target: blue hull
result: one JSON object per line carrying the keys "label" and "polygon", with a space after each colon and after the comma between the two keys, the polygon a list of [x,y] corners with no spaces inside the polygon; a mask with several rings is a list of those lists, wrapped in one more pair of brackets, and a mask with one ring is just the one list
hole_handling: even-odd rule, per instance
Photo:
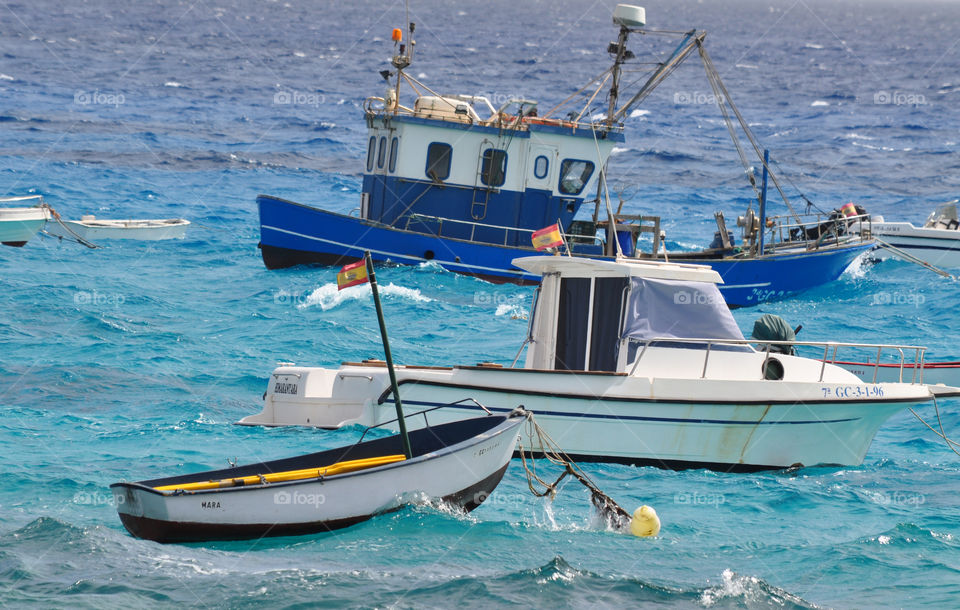
{"label": "blue hull", "polygon": [[[261,228],[260,248],[266,266],[272,270],[301,264],[341,265],[361,259],[365,250],[370,250],[375,261],[414,265],[432,260],[449,271],[481,277],[490,281],[530,284],[538,283],[539,278],[514,267],[510,261],[520,256],[541,254],[532,248],[481,243],[400,229],[267,196],[257,197]],[[835,280],[858,255],[871,247],[869,243],[856,243],[810,251],[801,250],[749,259],[709,258],[700,253],[679,253],[669,257],[675,262],[710,264],[723,278],[722,293],[730,307],[751,306],[769,300],[778,299]]]}

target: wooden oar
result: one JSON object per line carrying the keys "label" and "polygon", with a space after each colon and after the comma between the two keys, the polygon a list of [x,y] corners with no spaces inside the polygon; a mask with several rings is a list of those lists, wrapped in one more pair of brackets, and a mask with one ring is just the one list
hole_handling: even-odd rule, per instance
{"label": "wooden oar", "polygon": [[178,490],[189,491],[235,487],[325,477],[381,466],[407,459],[404,455],[398,454],[339,462],[325,467],[304,469],[226,479],[202,481],[198,482],[167,485],[155,487],[157,491],[171,491]]}

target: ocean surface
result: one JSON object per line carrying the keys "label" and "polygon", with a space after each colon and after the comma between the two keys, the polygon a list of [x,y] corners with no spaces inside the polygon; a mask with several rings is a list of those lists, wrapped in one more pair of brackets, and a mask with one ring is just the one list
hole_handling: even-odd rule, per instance
{"label": "ocean surface", "polygon": [[[40,235],[21,249],[0,247],[0,459],[0,605],[55,607],[577,607],[839,608],[960,606],[960,459],[906,411],[884,424],[859,468],[817,467],[752,475],[591,464],[584,469],[627,510],[650,503],[664,522],[660,537],[642,540],[609,531],[594,518],[585,490],[568,483],[552,504],[531,496],[517,461],[489,501],[467,516],[427,507],[409,508],[332,534],[242,542],[162,546],[128,536],[116,514],[108,484],[306,453],[355,441],[361,430],[259,429],[231,425],[259,409],[269,374],[278,362],[329,366],[382,353],[368,291],[336,292],[334,270],[310,267],[267,272],[259,256],[255,195],[266,193],[346,212],[358,206],[365,133],[361,101],[382,92],[391,31],[405,22],[403,2],[101,1],[10,0],[0,10],[0,195],[39,194],[66,218],[185,217],[194,223],[183,242],[105,242],[95,251]],[[919,222],[960,189],[960,2],[654,0],[645,4],[649,26],[668,30],[707,29],[707,47],[738,106],[782,170],[787,194],[801,211],[804,196],[825,211],[852,200],[887,218]],[[613,1],[451,2],[412,0],[409,14],[419,37],[411,73],[441,91],[536,99],[548,108],[607,67]],[[627,141],[613,159],[610,182],[628,212],[661,213],[671,249],[703,247],[713,238],[713,211],[742,215],[752,194],[695,55],[627,119]],[[930,360],[960,360],[957,336],[959,285],[905,262],[857,263],[837,281],[788,300],[733,312],[746,333],[760,313],[776,313],[804,327],[800,339],[923,344]],[[379,271],[396,361],[432,365],[512,361],[524,333],[532,289],[491,284],[426,266]],[[663,57],[670,40],[635,35],[631,48],[647,63]],[[960,437],[960,401],[940,401],[944,429]],[[636,88],[639,71],[623,81]]]}

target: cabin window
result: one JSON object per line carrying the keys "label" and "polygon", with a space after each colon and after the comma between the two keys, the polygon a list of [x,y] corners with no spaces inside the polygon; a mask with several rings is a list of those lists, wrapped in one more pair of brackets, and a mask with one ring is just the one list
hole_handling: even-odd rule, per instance
{"label": "cabin window", "polygon": [[372,171],[374,163],[375,151],[376,137],[371,136],[369,140],[368,148],[367,161],[367,170]]}
{"label": "cabin window", "polygon": [[390,148],[389,159],[389,170],[392,174],[396,169],[397,158],[398,152],[398,138],[394,137],[391,142]]}
{"label": "cabin window", "polygon": [[386,137],[381,137],[379,141],[377,163],[377,167],[382,169],[384,166],[386,155]]}
{"label": "cabin window", "polygon": [[564,194],[571,195],[577,195],[581,193],[592,175],[594,168],[594,164],[588,161],[569,159],[565,159],[561,165],[559,185],[559,191]]}
{"label": "cabin window", "polygon": [[491,148],[483,151],[481,169],[481,181],[484,185],[491,186],[502,186],[505,181],[505,175],[507,159],[506,151]]}
{"label": "cabin window", "polygon": [[437,142],[428,145],[426,167],[425,172],[427,177],[432,180],[441,181],[449,178],[451,164],[452,148],[449,144]]}
{"label": "cabin window", "polygon": [[542,155],[536,157],[534,164],[534,176],[538,179],[542,179],[546,178],[548,172],[549,166],[549,162],[546,156]]}
{"label": "cabin window", "polygon": [[607,278],[561,278],[558,305],[555,368],[559,370],[582,370],[616,372],[620,347],[620,326],[622,318],[623,298],[629,281],[624,277]]}

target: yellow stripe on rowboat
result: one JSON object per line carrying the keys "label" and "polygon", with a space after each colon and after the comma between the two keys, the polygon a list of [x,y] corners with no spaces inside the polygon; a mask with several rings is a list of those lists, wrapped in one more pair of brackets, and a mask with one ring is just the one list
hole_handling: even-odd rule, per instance
{"label": "yellow stripe on rowboat", "polygon": [[405,456],[401,454],[383,456],[339,462],[326,467],[314,468],[232,478],[180,484],[167,485],[155,487],[157,491],[191,491],[244,486],[326,477],[385,465],[405,460]]}

